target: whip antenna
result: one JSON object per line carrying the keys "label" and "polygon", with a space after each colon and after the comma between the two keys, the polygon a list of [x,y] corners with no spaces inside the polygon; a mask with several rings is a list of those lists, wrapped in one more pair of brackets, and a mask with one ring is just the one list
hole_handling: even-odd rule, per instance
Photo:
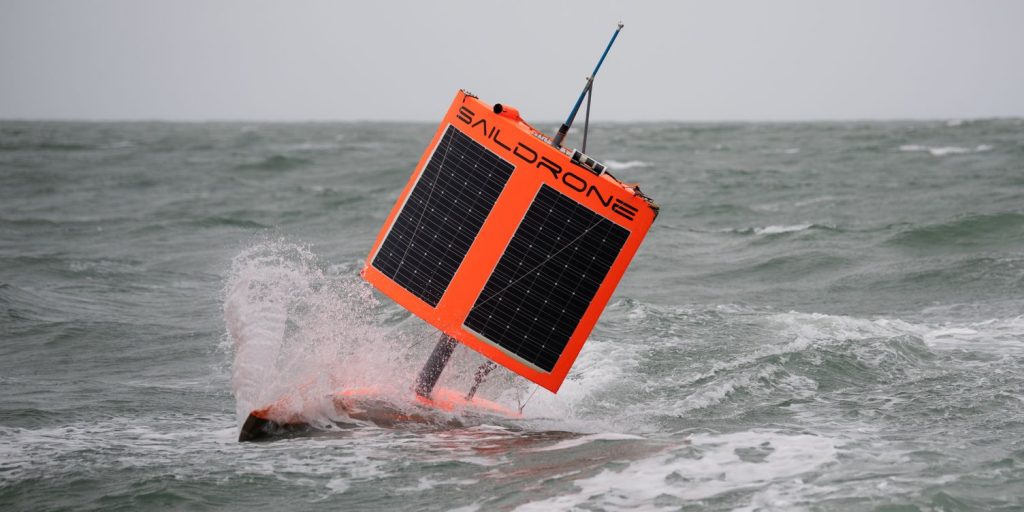
{"label": "whip antenna", "polygon": [[592,87],[593,81],[608,53],[615,41],[619,33],[624,26],[623,23],[619,22],[617,28],[594,69],[591,75],[587,78],[587,82],[583,90],[566,120],[561,126],[552,141],[552,145],[557,148],[560,147],[572,124],[584,99],[588,94]]}

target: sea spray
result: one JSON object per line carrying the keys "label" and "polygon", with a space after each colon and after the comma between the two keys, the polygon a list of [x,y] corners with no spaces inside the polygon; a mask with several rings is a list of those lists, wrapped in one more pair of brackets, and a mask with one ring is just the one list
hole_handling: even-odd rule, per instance
{"label": "sea spray", "polygon": [[[236,413],[239,424],[254,410],[275,404],[275,410],[315,425],[329,426],[333,421],[348,419],[335,410],[330,394],[352,388],[368,389],[397,408],[415,407],[410,399],[412,381],[433,345],[437,333],[424,324],[405,333],[393,319],[398,306],[379,303],[367,284],[343,267],[337,276],[318,261],[316,254],[309,247],[281,239],[260,239],[234,257],[225,288],[224,313],[232,359],[232,389],[236,399]],[[527,403],[532,386],[509,372],[499,369],[493,373],[477,395],[484,397],[497,395],[507,406]],[[487,359],[460,345],[442,379],[441,385],[455,389],[469,389],[475,369]]]}
{"label": "sea spray", "polygon": [[387,331],[374,324],[372,314],[377,303],[369,289],[355,276],[332,276],[327,274],[308,247],[278,239],[258,241],[234,258],[225,289],[224,314],[233,352],[232,383],[239,422],[243,421],[250,411],[284,399],[295,414],[329,414],[331,408],[319,402],[331,391],[348,386],[374,386],[386,389],[394,388],[398,381],[388,378],[403,366],[398,362],[405,350],[400,344],[390,342]]}

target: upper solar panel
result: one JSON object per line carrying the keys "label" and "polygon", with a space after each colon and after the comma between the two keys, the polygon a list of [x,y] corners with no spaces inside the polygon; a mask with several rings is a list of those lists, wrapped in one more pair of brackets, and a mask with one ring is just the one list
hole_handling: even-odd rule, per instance
{"label": "upper solar panel", "polygon": [[445,292],[501,192],[512,174],[513,166],[455,128],[449,126],[375,256],[372,265],[407,290],[432,306],[436,305]]}

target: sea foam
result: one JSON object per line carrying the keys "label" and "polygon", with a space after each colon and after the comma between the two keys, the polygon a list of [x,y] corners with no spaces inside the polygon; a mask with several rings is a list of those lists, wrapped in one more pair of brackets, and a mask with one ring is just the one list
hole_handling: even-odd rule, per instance
{"label": "sea foam", "polygon": [[927,152],[933,156],[941,157],[942,156],[983,152],[993,150],[993,146],[985,144],[978,145],[972,148],[957,146],[930,146],[913,144],[911,145],[903,145],[899,147],[899,151],[910,152]]}
{"label": "sea foam", "polygon": [[636,160],[625,161],[625,162],[613,160],[607,160],[603,162],[609,169],[618,171],[619,170],[625,170],[634,168],[647,167],[651,165],[650,163],[642,161]]}
{"label": "sea foam", "polygon": [[[788,488],[787,483],[837,460],[839,452],[836,441],[823,436],[754,430],[729,434],[697,434],[665,452],[632,462],[620,470],[605,469],[592,477],[575,480],[573,484],[577,491],[526,504],[516,509],[520,511],[563,510],[581,507],[603,509],[678,508],[686,501],[701,500],[732,492],[758,488],[787,488],[797,493],[801,490]],[[781,495],[780,500],[790,497]]]}

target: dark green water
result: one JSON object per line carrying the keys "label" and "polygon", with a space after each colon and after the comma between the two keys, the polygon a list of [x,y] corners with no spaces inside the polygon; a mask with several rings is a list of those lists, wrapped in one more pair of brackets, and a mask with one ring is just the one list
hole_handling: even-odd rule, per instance
{"label": "dark green water", "polygon": [[[589,146],[623,181],[640,182],[663,210],[559,395],[536,392],[520,420],[461,419],[465,426],[359,427],[261,444],[237,444],[238,412],[310,379],[406,387],[433,344],[433,331],[363,285],[357,274],[380,225],[436,127],[417,124],[196,124],[0,122],[0,510],[270,509],[329,510],[681,509],[686,510],[1020,510],[1024,504],[1024,122],[1003,120],[958,122],[769,124],[628,124],[599,126]],[[480,394],[512,405],[530,395],[534,386],[499,373]],[[460,348],[443,385],[463,387],[480,358]],[[251,343],[239,350],[227,327]]]}

